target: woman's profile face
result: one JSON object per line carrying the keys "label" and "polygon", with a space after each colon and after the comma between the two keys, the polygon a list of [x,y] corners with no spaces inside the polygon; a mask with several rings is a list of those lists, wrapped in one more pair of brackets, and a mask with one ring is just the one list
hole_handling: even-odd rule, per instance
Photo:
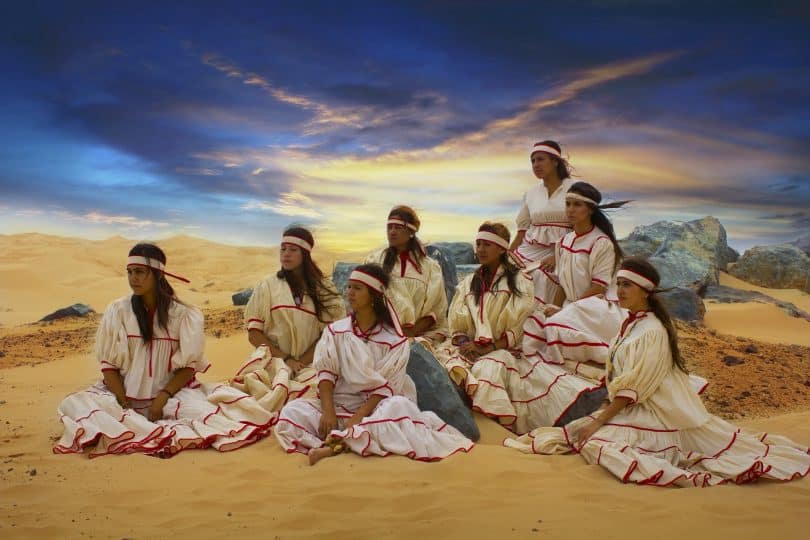
{"label": "woman's profile face", "polygon": [[149,268],[143,266],[131,265],[127,267],[128,282],[134,294],[140,296],[149,295],[153,294],[155,287],[155,277],[153,271]]}
{"label": "woman's profile face", "polygon": [[566,199],[565,206],[566,215],[571,224],[575,226],[590,224],[593,211],[590,205],[583,201],[575,199]]}
{"label": "woman's profile face", "polygon": [[543,152],[534,152],[531,156],[532,169],[537,179],[541,179],[548,178],[554,175],[556,171],[557,161],[547,153]]}
{"label": "woman's profile face", "polygon": [[506,251],[503,248],[485,240],[476,240],[475,253],[481,265],[489,265],[500,262],[501,255]]}
{"label": "woman's profile face", "polygon": [[303,262],[303,251],[299,246],[287,243],[282,243],[279,253],[281,268],[287,271],[292,271],[300,267]]}
{"label": "woman's profile face", "polygon": [[620,277],[617,280],[617,295],[620,306],[633,312],[642,310],[648,308],[647,299],[648,293],[636,284],[626,278]]}
{"label": "woman's profile face", "polygon": [[352,311],[356,312],[370,307],[372,303],[372,296],[371,292],[367,286],[357,281],[349,281],[347,288],[347,299]]}

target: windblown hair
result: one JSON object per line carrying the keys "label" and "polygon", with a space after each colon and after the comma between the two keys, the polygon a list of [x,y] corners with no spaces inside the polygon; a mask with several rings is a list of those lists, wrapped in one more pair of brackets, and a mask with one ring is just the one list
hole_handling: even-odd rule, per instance
{"label": "windblown hair", "polygon": [[[156,307],[156,315],[159,326],[168,329],[168,312],[172,302],[180,302],[176,296],[174,290],[160,270],[150,267],[148,269],[154,277],[155,281]],[[146,305],[142,296],[133,294],[131,298],[131,305],[136,317],[143,341],[147,343],[153,338],[153,323]],[[129,256],[139,256],[160,261],[164,266],[167,261],[166,255],[157,245],[150,243],[137,243],[129,252]]]}
{"label": "windblown hair", "polygon": [[591,217],[592,223],[606,234],[613,245],[615,256],[613,272],[615,272],[624,255],[622,250],[617,240],[614,228],[609,218],[603,210],[619,208],[630,202],[629,200],[619,201],[605,204],[601,204],[602,196],[600,192],[592,185],[586,182],[579,181],[571,185],[568,192],[585,196],[597,202],[596,206],[589,204],[593,210]]}
{"label": "windblown hair", "polygon": [[[559,178],[561,180],[571,177],[571,167],[566,161],[548,153],[547,154],[552,160],[556,162],[556,171]],[[549,146],[555,149],[562,154],[561,146],[558,142],[551,140],[546,140],[539,143],[538,144]]]}
{"label": "windblown hair", "polygon": [[[504,251],[501,255],[500,259],[500,263],[503,267],[504,271],[495,282],[490,283],[494,276],[490,276],[491,270],[482,264],[474,273],[471,284],[471,291],[474,296],[476,305],[480,305],[480,303],[486,290],[492,289],[502,279],[506,279],[509,290],[511,294],[518,296],[522,294],[517,287],[516,281],[519,268],[510,260],[508,251]],[[507,227],[501,223],[493,222],[485,222],[479,227],[478,232],[489,232],[497,235],[504,239],[508,243],[510,240],[510,233]]]}
{"label": "windblown hair", "polygon": [[[389,326],[392,330],[395,326],[382,294],[367,286],[372,298],[372,307],[377,321]],[[373,263],[358,265],[355,269],[356,270],[369,274],[380,280],[385,288],[389,287],[390,281],[389,273],[388,275],[379,264]]]}
{"label": "windblown hair", "polygon": [[[310,253],[300,247],[302,253],[301,278],[292,271],[281,269],[276,274],[278,278],[283,279],[288,283],[294,296],[302,296],[305,291],[313,301],[316,316],[320,322],[326,322],[323,317],[324,311],[328,311],[326,305],[328,299],[339,297],[337,292],[329,289],[324,284],[324,274],[313,260]],[[314,246],[314,238],[311,232],[303,227],[294,226],[288,228],[284,231],[283,236],[293,236],[307,241],[310,245]]]}
{"label": "windblown hair", "polygon": [[[396,217],[415,226],[417,230],[420,228],[420,221],[415,210],[409,206],[399,205],[393,208],[389,213],[388,218]],[[407,249],[419,269],[423,259],[426,255],[415,233],[409,238]],[[395,247],[389,246],[385,252],[382,267],[386,274],[390,274],[399,256]]]}
{"label": "windblown hair", "polygon": [[666,330],[668,336],[668,340],[674,364],[684,373],[688,373],[684,360],[679,350],[678,343],[677,331],[672,320],[663,304],[659,298],[657,293],[662,292],[658,287],[660,283],[660,275],[653,265],[643,258],[639,257],[630,257],[623,260],[621,264],[621,269],[626,269],[643,276],[653,282],[655,287],[648,297],[648,301],[650,309],[661,322]]}

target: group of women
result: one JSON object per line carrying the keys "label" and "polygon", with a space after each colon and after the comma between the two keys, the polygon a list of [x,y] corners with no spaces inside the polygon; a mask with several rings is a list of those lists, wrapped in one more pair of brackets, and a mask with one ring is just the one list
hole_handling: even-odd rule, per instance
{"label": "group of women", "polygon": [[474,238],[479,267],[460,282],[448,306],[441,268],[417,237],[421,221],[412,207],[395,206],[386,223],[388,246],[369,255],[349,276],[346,297],[349,315],[335,286],[312,259],[315,238],[305,227],[290,227],[281,237],[280,269],[258,283],[244,312],[249,342],[256,349],[227,384],[199,383],[195,375],[209,366],[203,355],[202,314],[177,298],[165,277],[181,278],[167,271],[165,254],[154,244],[138,244],[130,251],[127,270],[133,294],[114,302],[105,313],[98,331],[96,349],[104,379],[90,389],[67,396],[58,409],[66,430],[55,452],[80,452],[91,447],[91,456],[138,451],[167,457],[187,448],[234,449],[262,438],[272,430],[285,451],[307,453],[311,464],[349,450],[362,456],[397,454],[428,461],[471,450],[473,443],[433,412],[418,410],[415,385],[406,372],[411,343],[419,342],[431,351],[469,401],[469,406],[520,435],[503,443],[524,452],[553,453],[576,452],[626,481],[658,485],[702,486],[767,478],[789,480],[810,472],[810,450],[782,437],[750,435],[707,412],[698,396],[707,382],[688,373],[678,348],[676,331],[660,300],[660,278],[654,267],[643,259],[624,257],[605,209],[623,206],[626,200],[603,205],[601,193],[589,183],[572,181],[569,165],[556,141],[541,141],[529,153],[537,184],[525,193],[513,242],[504,224],[483,222]]}

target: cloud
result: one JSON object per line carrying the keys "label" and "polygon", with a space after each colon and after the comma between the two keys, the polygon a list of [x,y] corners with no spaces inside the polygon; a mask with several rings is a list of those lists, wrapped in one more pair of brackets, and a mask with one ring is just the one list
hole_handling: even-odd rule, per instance
{"label": "cloud", "polygon": [[280,215],[310,218],[317,218],[322,217],[322,214],[312,208],[313,204],[313,200],[309,197],[303,194],[294,192],[282,193],[278,200],[274,203],[253,200],[246,203],[240,207],[244,210],[255,210],[270,211]]}

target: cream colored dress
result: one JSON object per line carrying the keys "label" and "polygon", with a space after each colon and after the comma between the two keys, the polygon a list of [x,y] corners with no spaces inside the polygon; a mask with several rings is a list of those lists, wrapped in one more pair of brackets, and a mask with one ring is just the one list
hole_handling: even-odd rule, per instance
{"label": "cream colored dress", "polygon": [[[244,317],[248,330],[259,330],[280,350],[297,358],[304,354],[319,338],[327,323],[345,317],[345,307],[331,280],[324,277],[323,286],[334,294],[324,299],[326,305],[321,317],[325,322],[318,321],[310,295],[305,295],[299,305],[295,301],[287,281],[272,274],[263,279],[256,287],[245,309]],[[288,400],[315,395],[316,373],[311,367],[304,368],[295,377],[282,358],[272,357],[267,346],[261,346],[251,353],[231,381],[232,386],[256,397],[261,405],[269,411],[279,411]]]}
{"label": "cream colored dress", "polygon": [[509,380],[517,375],[517,365],[521,357],[520,347],[523,323],[536,304],[533,294],[532,281],[521,273],[516,275],[516,283],[519,295],[511,294],[502,267],[499,267],[493,280],[494,285],[486,289],[480,304],[476,304],[471,285],[474,274],[467,275],[458,286],[448,313],[448,319],[451,337],[464,336],[481,345],[505,338],[508,345],[508,349],[500,349],[480,357],[472,363],[459,354],[459,347],[453,345],[451,338],[437,348],[436,356],[447,369],[454,382],[462,387],[471,398],[473,409],[496,419],[508,428],[514,424],[517,416],[508,388],[513,385]]}
{"label": "cream colored dress", "polygon": [[[410,349],[406,338],[397,335],[389,328],[380,324],[367,333],[360,332],[350,316],[328,326],[317,345],[313,364],[319,381],[334,382],[334,401],[339,427],[330,433],[332,438],[342,439],[352,451],[362,456],[397,454],[424,461],[439,460],[460,451],[469,451],[474,444],[454,428],[444,422],[434,413],[420,411],[416,404],[416,391],[413,382],[406,372]],[[317,432],[323,409],[319,398],[307,398],[289,402],[281,411],[275,433],[280,444],[288,452],[308,453],[310,449],[324,446]],[[347,429],[344,424],[374,394],[383,398],[370,415]]]}
{"label": "cream colored dress", "polygon": [[535,296],[542,304],[552,302],[559,286],[555,274],[539,269],[539,264],[548,257],[555,254],[555,249],[560,239],[573,229],[565,213],[565,195],[574,182],[572,178],[566,178],[550,197],[543,181],[536,184],[524,194],[522,206],[516,219],[517,231],[526,231],[523,240],[514,252],[524,263],[534,282]]}
{"label": "cream colored dress", "polygon": [[[810,449],[783,437],[765,434],[750,434],[718,417],[708,414],[689,377],[673,364],[666,329],[652,313],[645,313],[612,342],[607,364],[608,392],[611,401],[620,396],[632,401],[593,435],[579,452],[588,463],[600,465],[625,482],[662,486],[703,487],[730,482],[743,483],[761,478],[788,480],[806,476],[810,470]],[[505,445],[530,453],[554,454],[575,451],[579,444],[575,434],[599,414],[595,413],[560,428],[539,428],[515,441],[505,441]]]}
{"label": "cream colored dress", "polygon": [[[413,326],[420,318],[429,317],[434,320],[434,326],[420,336],[431,343],[440,343],[447,338],[447,300],[441,267],[437,261],[426,255],[417,263],[409,252],[395,262],[390,276],[391,280],[386,294],[394,306],[403,327]],[[375,263],[382,266],[387,249],[381,249],[369,255],[363,263]]]}
{"label": "cream colored dress", "polygon": [[122,376],[125,392],[133,408],[123,409],[102,381],[86,390],[71,394],[63,400],[58,409],[59,417],[64,426],[64,434],[53,450],[57,453],[80,453],[88,447],[90,458],[110,454],[143,453],[169,457],[185,449],[213,447],[221,451],[234,450],[256,441],[269,433],[275,415],[265,410],[251,397],[224,384],[200,383],[194,378],[165,403],[162,420],[151,422],[145,416],[152,401],[171,379],[178,368],[194,368],[195,374],[207,371],[209,364],[203,353],[204,343],[203,314],[196,308],[173,301],[169,309],[167,328],[161,327],[155,319],[153,326],[153,338],[146,344],[141,336],[137,320],[131,305],[131,295],[112,302],[105,312],[97,332],[95,352],[101,371],[116,370]]}

